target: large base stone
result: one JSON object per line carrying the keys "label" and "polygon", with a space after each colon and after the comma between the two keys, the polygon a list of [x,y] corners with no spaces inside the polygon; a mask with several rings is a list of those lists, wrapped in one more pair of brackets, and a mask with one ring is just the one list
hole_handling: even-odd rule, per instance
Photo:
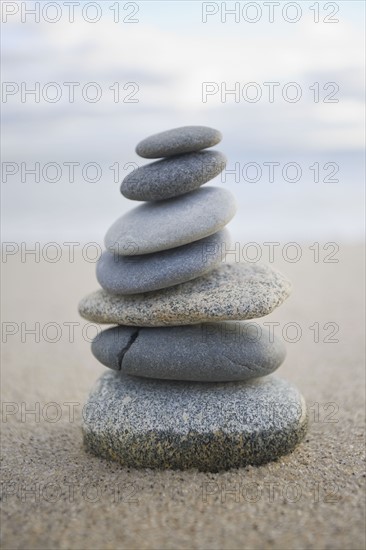
{"label": "large base stone", "polygon": [[217,471],[265,463],[292,451],[305,435],[307,423],[306,404],[296,388],[286,381],[271,375],[251,382],[207,383],[153,380],[127,376],[117,372],[108,372],[100,378],[84,409],[83,433],[86,447],[95,454],[107,458],[117,460],[123,465],[137,468],[184,469],[196,468],[202,471]]}

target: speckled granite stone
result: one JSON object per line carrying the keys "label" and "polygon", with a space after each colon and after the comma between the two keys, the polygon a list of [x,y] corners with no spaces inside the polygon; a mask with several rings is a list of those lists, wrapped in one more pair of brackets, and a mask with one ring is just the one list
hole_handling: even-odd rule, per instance
{"label": "speckled granite stone", "polygon": [[151,253],[184,245],[206,237],[222,229],[234,216],[236,209],[235,199],[229,191],[215,187],[205,187],[184,195],[184,196],[156,202],[145,203],[134,208],[118,219],[107,232],[105,239],[105,245],[107,249],[118,254],[130,256]]}
{"label": "speckled granite stone", "polygon": [[92,343],[92,353],[103,365],[130,375],[162,379],[215,382],[242,380],[247,380],[267,375],[276,370],[282,363],[286,355],[286,349],[281,339],[277,337],[272,340],[269,328],[253,322],[226,322],[222,323],[201,324],[172,327],[138,328],[123,326],[114,327],[99,333]]}
{"label": "speckled granite stone", "polygon": [[98,261],[96,272],[98,281],[104,289],[115,294],[135,294],[165,288],[191,280],[209,272],[220,264],[225,257],[225,251],[230,249],[230,233],[225,228],[213,235],[186,245],[155,253],[135,256],[123,256],[105,251]]}
{"label": "speckled granite stone", "polygon": [[123,181],[120,188],[122,195],[131,200],[144,201],[151,201],[162,200],[182,195],[198,188],[220,174],[226,165],[226,157],[221,153],[217,151],[203,151],[201,152],[182,155],[154,162],[138,168],[129,174]]}
{"label": "speckled granite stone", "polygon": [[243,264],[224,264],[206,275],[173,287],[139,295],[119,296],[100,290],[86,296],[79,304],[79,313],[90,322],[139,326],[166,326],[192,324],[203,322],[252,319],[269,314],[289,296],[291,289],[291,283],[284,275],[267,265],[242,263]]}
{"label": "speckled granite stone", "polygon": [[83,422],[84,441],[87,448],[95,454],[110,459],[118,460],[122,465],[138,468],[177,469],[195,469],[213,472],[268,462],[292,451],[305,435],[307,424],[306,405],[298,390],[285,380],[270,376],[249,382],[223,383],[207,383],[153,380],[127,376],[114,372],[108,372],[101,377],[83,410]]}
{"label": "speckled granite stone", "polygon": [[137,144],[136,149],[136,153],[140,156],[146,158],[159,158],[164,157],[197,151],[213,146],[220,142],[222,138],[222,134],[218,130],[203,126],[185,126],[161,132],[148,137]]}

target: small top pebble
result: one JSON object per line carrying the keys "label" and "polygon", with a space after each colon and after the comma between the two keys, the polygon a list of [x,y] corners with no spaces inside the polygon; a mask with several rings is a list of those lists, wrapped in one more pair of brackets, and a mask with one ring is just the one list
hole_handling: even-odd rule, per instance
{"label": "small top pebble", "polygon": [[184,126],[152,135],[138,143],[136,147],[136,153],[140,156],[146,158],[159,158],[199,151],[208,147],[212,147],[220,142],[222,138],[222,134],[217,130],[203,126]]}

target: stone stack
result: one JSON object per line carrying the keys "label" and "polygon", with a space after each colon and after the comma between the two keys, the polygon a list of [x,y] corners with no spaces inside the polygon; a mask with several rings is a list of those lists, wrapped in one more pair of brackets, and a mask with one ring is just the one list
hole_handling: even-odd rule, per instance
{"label": "stone stack", "polygon": [[149,137],[138,144],[136,152],[146,159],[161,159],[136,169],[123,180],[120,191],[126,198],[144,202],[121,217],[112,225],[105,237],[106,250],[97,263],[97,278],[103,289],[84,298],[79,305],[80,314],[89,321],[117,325],[101,332],[92,343],[92,352],[99,361],[112,370],[101,377],[84,410],[84,440],[88,449],[101,456],[118,460],[124,465],[133,467],[197,469],[213,471],[266,462],[291,451],[306,432],[306,407],[300,393],[287,382],[269,375],[279,367],[285,358],[285,347],[266,327],[247,320],[268,315],[288,297],[291,284],[282,274],[268,266],[248,263],[230,263],[225,259],[232,246],[229,233],[225,227],[235,214],[235,201],[231,193],[218,187],[201,187],[225,169],[226,158],[219,152],[207,149],[222,140],[218,131],[203,126],[190,126],[167,131]]}

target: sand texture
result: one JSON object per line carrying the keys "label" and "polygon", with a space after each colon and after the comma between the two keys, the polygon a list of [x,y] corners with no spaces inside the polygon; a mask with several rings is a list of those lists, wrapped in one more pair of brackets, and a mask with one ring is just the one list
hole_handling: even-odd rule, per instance
{"label": "sand texture", "polygon": [[[303,334],[296,343],[287,343],[288,355],[277,374],[296,385],[307,400],[310,416],[309,433],[293,453],[267,465],[214,474],[191,471],[157,471],[128,469],[86,453],[82,442],[81,423],[82,407],[95,381],[106,369],[91,355],[89,342],[95,335],[94,326],[78,316],[77,305],[82,297],[96,288],[95,265],[77,256],[73,264],[64,259],[58,263],[35,262],[30,256],[25,264],[15,255],[2,264],[3,276],[2,316],[3,330],[13,332],[2,345],[2,388],[3,410],[2,443],[2,547],[8,549],[247,549],[363,549],[365,544],[364,505],[365,484],[364,453],[364,387],[363,261],[360,247],[340,246],[339,263],[313,263],[311,251],[305,247],[302,259],[296,264],[277,261],[274,265],[293,281],[293,293],[285,303],[260,322],[277,322],[276,330],[287,332],[289,339],[296,338],[295,322]],[[40,332],[39,342],[25,330],[33,328]]]}

